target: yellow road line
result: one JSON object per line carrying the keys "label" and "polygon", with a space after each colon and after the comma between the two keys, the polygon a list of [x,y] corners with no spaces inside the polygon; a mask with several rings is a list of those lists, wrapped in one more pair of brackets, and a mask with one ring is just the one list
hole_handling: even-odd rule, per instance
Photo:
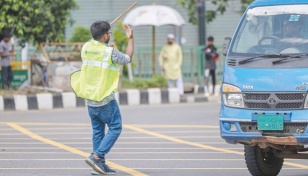
{"label": "yellow road line", "polygon": [[[174,142],[178,143],[185,144],[193,146],[211,150],[227,153],[242,155],[244,154],[243,152],[239,152],[222,148],[219,148],[211,146],[198,143],[194,142],[191,142],[180,139],[173,137],[165,135],[151,131],[136,127],[137,126],[128,125],[124,125],[124,127],[129,129],[137,131],[141,133],[147,134],[149,135],[158,137],[164,139]],[[308,166],[305,165],[288,162],[284,162],[284,164],[304,169],[308,169]]]}
{"label": "yellow road line", "polygon": [[[45,138],[34,133],[14,123],[7,123],[7,125],[16,130],[37,140],[48,144],[65,150],[75,154],[77,154],[84,157],[88,157],[90,155],[87,153],[69,146],[63,144],[49,139]],[[107,161],[110,166],[114,168],[130,174],[133,175],[143,176],[147,176],[146,174],[142,173],[130,168],[125,167],[109,161]]]}

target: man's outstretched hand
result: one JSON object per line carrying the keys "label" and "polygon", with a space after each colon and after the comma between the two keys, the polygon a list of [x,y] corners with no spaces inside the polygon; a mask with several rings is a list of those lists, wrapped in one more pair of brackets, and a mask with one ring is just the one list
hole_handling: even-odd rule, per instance
{"label": "man's outstretched hand", "polygon": [[133,30],[129,25],[125,24],[124,24],[123,28],[125,31],[127,38],[133,38]]}

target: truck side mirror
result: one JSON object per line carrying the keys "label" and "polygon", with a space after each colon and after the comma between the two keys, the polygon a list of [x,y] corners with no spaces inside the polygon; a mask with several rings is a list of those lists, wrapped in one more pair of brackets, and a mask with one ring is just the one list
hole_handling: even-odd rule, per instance
{"label": "truck side mirror", "polygon": [[225,57],[227,54],[227,53],[231,39],[231,37],[225,37],[223,44],[222,53]]}

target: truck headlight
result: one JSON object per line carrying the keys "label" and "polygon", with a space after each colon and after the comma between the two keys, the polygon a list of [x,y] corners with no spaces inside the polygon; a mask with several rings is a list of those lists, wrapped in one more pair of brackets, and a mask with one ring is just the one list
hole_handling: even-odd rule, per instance
{"label": "truck headlight", "polygon": [[237,87],[227,84],[223,84],[223,91],[222,89],[224,104],[227,106],[240,108],[244,108],[243,96],[240,89]]}

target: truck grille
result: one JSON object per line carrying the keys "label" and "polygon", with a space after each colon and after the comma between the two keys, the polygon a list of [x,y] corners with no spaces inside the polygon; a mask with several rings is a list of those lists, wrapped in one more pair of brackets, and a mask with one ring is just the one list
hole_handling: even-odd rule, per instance
{"label": "truck grille", "polygon": [[304,105],[304,101],[306,96],[306,92],[297,93],[299,92],[293,93],[283,93],[279,92],[281,93],[244,93],[243,96],[244,100],[245,108],[250,109],[269,109],[273,110],[278,109],[276,110],[291,109],[302,109]]}
{"label": "truck grille", "polygon": [[245,95],[245,99],[248,100],[267,100],[269,98],[270,94],[261,94],[263,93],[259,94],[255,94],[251,93],[251,94],[246,93]]}
{"label": "truck grille", "polygon": [[300,134],[304,133],[306,129],[307,125],[307,123],[285,123],[284,125],[284,129],[282,130],[277,130],[269,131],[267,130],[261,131],[257,129],[257,123],[255,122],[239,122],[240,127],[243,132],[260,132],[268,134],[282,134],[280,133],[287,134],[294,134],[292,133]]}

